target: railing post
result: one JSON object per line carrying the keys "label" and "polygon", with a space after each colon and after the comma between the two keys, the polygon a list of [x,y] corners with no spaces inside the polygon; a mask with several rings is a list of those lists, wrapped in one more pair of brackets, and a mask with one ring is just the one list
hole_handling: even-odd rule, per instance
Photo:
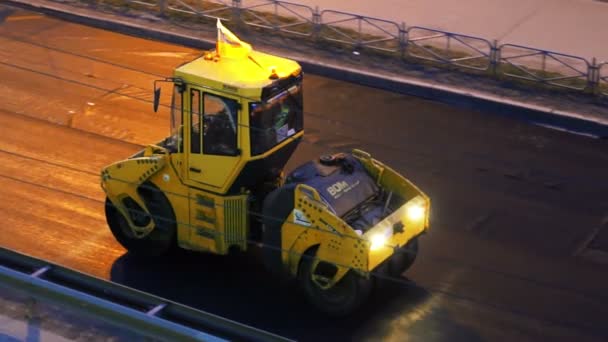
{"label": "railing post", "polygon": [[408,41],[408,33],[407,31],[405,22],[402,22],[400,26],[399,27],[399,45],[401,56],[401,58],[404,58],[406,54]]}
{"label": "railing post", "polygon": [[353,48],[353,50],[358,50],[362,48],[363,47],[363,43],[362,34],[363,36],[362,27],[362,20],[363,20],[362,16],[357,16],[357,24],[358,30],[357,39]]}
{"label": "railing post", "polygon": [[449,65],[452,65],[453,63],[451,53],[451,44],[452,34],[450,33],[445,33],[446,40],[445,51],[446,60],[447,60]]}
{"label": "railing post", "polygon": [[313,24],[312,32],[312,36],[314,41],[317,42],[320,38],[322,23],[321,13],[319,7],[315,6],[312,16],[312,26]]}
{"label": "railing post", "polygon": [[547,82],[547,78],[546,67],[546,63],[547,51],[543,51],[542,56],[542,82],[545,83]]}
{"label": "railing post", "polygon": [[596,59],[595,56],[592,60],[592,63],[588,65],[587,78],[587,90],[594,94],[598,94],[599,92],[600,76],[600,72],[598,64]]}
{"label": "railing post", "polygon": [[498,40],[495,39],[491,44],[490,49],[490,69],[493,76],[497,76],[500,64],[500,50],[498,44]]}
{"label": "railing post", "polygon": [[273,29],[276,31],[280,31],[279,23],[280,23],[278,19],[279,17],[279,13],[278,11],[279,5],[277,0],[273,1],[274,9],[274,19],[272,23]]}
{"label": "railing post", "polygon": [[606,61],[602,61],[604,62],[599,63],[597,67],[598,67],[598,73],[597,71],[598,77],[598,83],[597,87],[599,95],[604,95],[608,96],[608,89],[603,88],[607,85],[601,83],[604,82],[608,82],[608,75],[604,74],[606,76],[603,76],[602,71],[608,69],[608,62]]}
{"label": "railing post", "polygon": [[161,17],[165,17],[166,15],[167,8],[168,4],[168,0],[158,0],[159,14]]}
{"label": "railing post", "polygon": [[242,0],[232,0],[232,19],[234,22],[234,26],[240,29],[242,26],[243,21],[242,18]]}

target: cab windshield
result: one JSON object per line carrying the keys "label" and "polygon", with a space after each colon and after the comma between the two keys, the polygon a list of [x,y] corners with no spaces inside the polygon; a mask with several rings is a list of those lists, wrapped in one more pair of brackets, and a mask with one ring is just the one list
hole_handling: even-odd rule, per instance
{"label": "cab windshield", "polygon": [[261,154],[269,150],[283,141],[299,132],[303,129],[303,110],[302,106],[303,100],[301,82],[294,85],[265,101],[261,102],[255,102],[250,104],[250,131],[251,155],[253,156]]}

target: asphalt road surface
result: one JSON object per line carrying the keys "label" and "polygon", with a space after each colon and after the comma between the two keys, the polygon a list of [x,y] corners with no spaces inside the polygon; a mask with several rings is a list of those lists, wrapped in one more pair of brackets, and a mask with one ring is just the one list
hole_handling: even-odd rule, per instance
{"label": "asphalt road surface", "polygon": [[123,158],[168,135],[168,110],[152,113],[152,81],[171,74],[173,68],[201,52],[174,45],[149,41],[55,20],[39,14],[0,8],[0,206],[0,245],[10,248],[298,340],[450,341],[457,340],[605,340],[608,336],[608,285],[607,266],[582,257],[589,248],[608,250],[602,223],[608,214],[608,142],[555,131],[487,113],[465,111],[429,101],[307,74],[305,81],[306,138],[287,167],[291,168],[328,150],[361,147],[405,174],[429,194],[434,204],[431,231],[423,238],[417,263],[399,281],[387,283],[358,315],[336,321],[318,315],[303,302],[291,283],[277,283],[248,255],[229,257],[186,254],[168,260],[135,261],[115,241],[105,223],[98,171],[105,165]]}

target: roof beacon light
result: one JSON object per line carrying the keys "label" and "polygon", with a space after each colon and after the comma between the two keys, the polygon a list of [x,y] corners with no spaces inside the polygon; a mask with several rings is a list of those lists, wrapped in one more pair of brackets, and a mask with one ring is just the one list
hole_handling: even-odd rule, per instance
{"label": "roof beacon light", "polygon": [[269,69],[271,69],[271,73],[269,77],[269,79],[270,79],[274,80],[279,78],[279,77],[276,71],[276,67],[273,66]]}

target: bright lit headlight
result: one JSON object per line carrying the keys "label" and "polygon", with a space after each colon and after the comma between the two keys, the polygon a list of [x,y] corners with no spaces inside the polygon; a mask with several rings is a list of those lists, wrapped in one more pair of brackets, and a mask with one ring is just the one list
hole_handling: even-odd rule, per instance
{"label": "bright lit headlight", "polygon": [[387,237],[383,234],[379,233],[376,233],[370,237],[371,247],[370,245],[370,250],[377,250],[383,247],[387,241]]}
{"label": "bright lit headlight", "polygon": [[425,213],[426,211],[425,207],[419,204],[414,204],[407,208],[407,215],[410,220],[416,221],[420,220],[425,217]]}

